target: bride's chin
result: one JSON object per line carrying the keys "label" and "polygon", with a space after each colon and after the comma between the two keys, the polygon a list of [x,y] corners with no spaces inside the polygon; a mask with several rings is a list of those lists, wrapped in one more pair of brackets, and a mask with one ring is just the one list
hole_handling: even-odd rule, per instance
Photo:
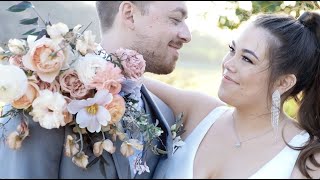
{"label": "bride's chin", "polygon": [[226,93],[222,91],[218,91],[218,98],[222,101],[227,104],[230,104],[230,101],[232,104],[231,99],[231,95],[229,95]]}

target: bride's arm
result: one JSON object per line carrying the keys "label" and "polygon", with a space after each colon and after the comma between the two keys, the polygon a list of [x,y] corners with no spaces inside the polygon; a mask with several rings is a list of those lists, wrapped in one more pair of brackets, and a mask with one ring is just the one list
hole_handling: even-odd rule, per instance
{"label": "bride's arm", "polygon": [[192,123],[191,128],[195,127],[198,122],[204,118],[211,110],[218,106],[224,105],[224,103],[219,100],[208,95],[200,92],[180,89],[167,84],[160,81],[144,77],[143,82],[149,90],[157,96],[167,104],[173,111],[176,116],[182,112],[184,113],[184,121],[188,119],[192,119],[192,122],[188,122],[189,124]]}

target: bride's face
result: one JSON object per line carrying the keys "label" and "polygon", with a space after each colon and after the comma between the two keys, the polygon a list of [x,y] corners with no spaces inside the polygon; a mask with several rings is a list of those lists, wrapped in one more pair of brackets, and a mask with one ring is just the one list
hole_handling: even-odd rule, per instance
{"label": "bride's face", "polygon": [[220,99],[228,104],[236,107],[241,106],[247,106],[247,107],[267,104],[266,101],[267,100],[269,71],[268,67],[269,63],[268,55],[268,38],[270,38],[270,34],[264,29],[255,27],[251,24],[239,34],[239,36],[229,44],[229,51],[224,58],[222,64],[223,74],[218,94]]}

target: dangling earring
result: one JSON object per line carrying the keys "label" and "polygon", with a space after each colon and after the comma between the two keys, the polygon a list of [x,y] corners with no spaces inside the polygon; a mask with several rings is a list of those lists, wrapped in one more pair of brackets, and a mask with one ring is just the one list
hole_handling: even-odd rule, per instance
{"label": "dangling earring", "polygon": [[278,126],[279,122],[280,108],[281,96],[279,91],[277,90],[272,94],[272,98],[271,115],[271,122],[274,132],[275,142],[277,142]]}

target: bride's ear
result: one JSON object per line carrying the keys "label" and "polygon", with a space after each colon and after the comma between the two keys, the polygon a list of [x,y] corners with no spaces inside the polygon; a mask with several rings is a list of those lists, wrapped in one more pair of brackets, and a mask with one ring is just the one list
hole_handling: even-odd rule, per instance
{"label": "bride's ear", "polygon": [[132,2],[128,1],[122,1],[122,2],[119,7],[119,13],[121,20],[124,24],[125,25],[130,29],[134,29],[134,17],[133,17],[135,6]]}
{"label": "bride's ear", "polygon": [[278,89],[281,95],[282,94],[283,94],[292,88],[296,83],[296,76],[293,74],[286,74],[288,75],[284,75],[279,78],[276,82],[276,89]]}

